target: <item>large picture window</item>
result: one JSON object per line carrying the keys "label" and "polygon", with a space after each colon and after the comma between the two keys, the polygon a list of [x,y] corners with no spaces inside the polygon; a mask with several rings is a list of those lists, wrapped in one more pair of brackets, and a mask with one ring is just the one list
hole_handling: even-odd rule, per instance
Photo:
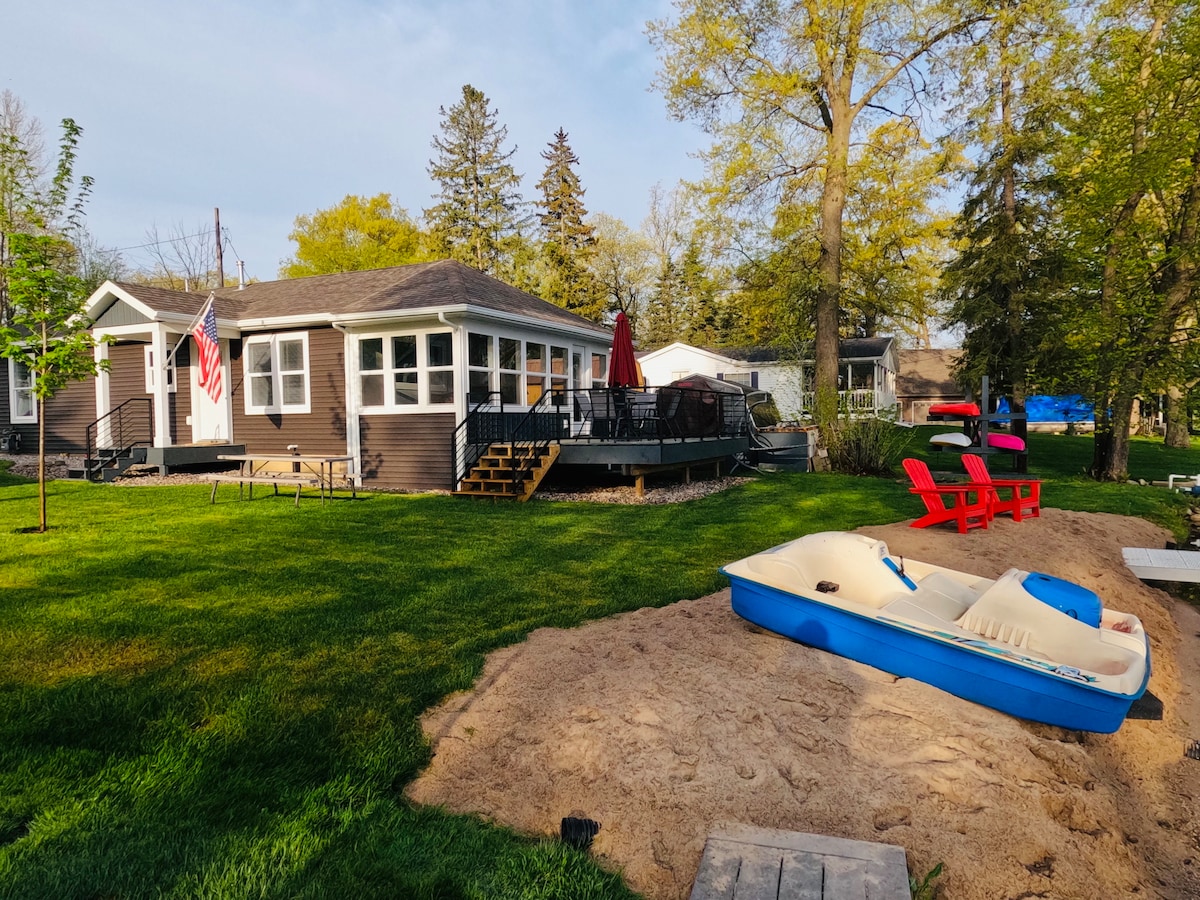
{"label": "large picture window", "polygon": [[430,405],[452,404],[454,400],[454,360],[453,337],[450,332],[437,332],[422,335],[411,334],[361,337],[358,356],[361,401],[362,407],[388,410]]}
{"label": "large picture window", "polygon": [[14,424],[37,423],[37,406],[34,394],[34,374],[24,363],[16,359],[9,359],[10,406],[10,423]]}
{"label": "large picture window", "polygon": [[247,413],[307,413],[311,412],[309,388],[308,333],[248,337],[245,342],[243,360],[246,383],[245,401]]}

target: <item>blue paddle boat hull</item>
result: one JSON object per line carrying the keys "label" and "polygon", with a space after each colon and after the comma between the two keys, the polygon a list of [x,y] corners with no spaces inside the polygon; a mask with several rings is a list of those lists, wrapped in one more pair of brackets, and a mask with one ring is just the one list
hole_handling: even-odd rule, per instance
{"label": "blue paddle boat hull", "polygon": [[[799,584],[800,591],[761,582],[745,565],[733,564],[720,570],[731,580],[733,612],[758,626],[797,641],[869,665],[898,676],[917,679],[955,695],[1021,718],[1075,730],[1110,733],[1120,728],[1133,702],[1144,693],[1150,674],[1148,643],[1140,625],[1124,625],[1134,617],[1122,617],[1121,636],[1112,661],[1103,660],[1098,675],[1078,666],[1058,662],[1037,651],[963,630],[969,614],[941,621],[921,605],[921,586],[912,576],[915,563],[903,560],[898,567],[883,549],[883,558],[895,581],[895,593],[856,610],[854,602],[830,597],[831,582],[822,580],[823,591]],[[1076,619],[1074,609],[1061,611],[1047,604],[1052,616]],[[1070,627],[1102,629],[1077,621]],[[979,579],[982,589],[996,583]]]}

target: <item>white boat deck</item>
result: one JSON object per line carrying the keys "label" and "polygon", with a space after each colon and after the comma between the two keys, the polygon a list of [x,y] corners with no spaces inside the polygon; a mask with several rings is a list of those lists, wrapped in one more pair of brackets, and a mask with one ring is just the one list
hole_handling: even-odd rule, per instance
{"label": "white boat deck", "polygon": [[852,900],[910,900],[905,850],[899,846],[741,825],[735,825],[709,835],[689,900]]}
{"label": "white boat deck", "polygon": [[1144,580],[1200,583],[1200,551],[1136,548],[1122,548],[1125,564],[1133,573]]}

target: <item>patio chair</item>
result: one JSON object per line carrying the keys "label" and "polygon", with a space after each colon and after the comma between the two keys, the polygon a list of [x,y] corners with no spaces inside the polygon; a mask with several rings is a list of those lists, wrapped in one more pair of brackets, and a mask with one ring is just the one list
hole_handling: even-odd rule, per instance
{"label": "patio chair", "polygon": [[[907,457],[902,464],[913,485],[909,492],[920,496],[928,513],[912,522],[910,527],[921,528],[947,522],[954,522],[959,533],[965,533],[971,528],[987,528],[989,520],[988,489],[971,484],[939,485],[935,483],[928,467],[923,461]],[[945,498],[951,498],[951,504],[947,506]],[[976,498],[971,500],[972,493]]]}
{"label": "patio chair", "polygon": [[[1040,481],[1035,479],[992,479],[985,462],[981,457],[964,453],[963,462],[971,483],[984,489],[989,508],[989,518],[994,518],[997,513],[1009,513],[1013,520],[1019,522],[1025,517],[1040,517]],[[1009,491],[1008,498],[1001,498],[1000,491]]]}

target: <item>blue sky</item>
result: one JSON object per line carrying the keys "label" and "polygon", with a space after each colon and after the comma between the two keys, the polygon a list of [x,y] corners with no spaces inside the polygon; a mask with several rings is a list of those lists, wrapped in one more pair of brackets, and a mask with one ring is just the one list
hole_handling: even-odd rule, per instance
{"label": "blue sky", "polygon": [[[88,226],[102,245],[123,248],[144,243],[147,230],[210,225],[215,207],[249,276],[268,281],[293,247],[287,238],[296,215],[332,206],[346,195],[388,192],[415,217],[433,201],[427,166],[440,122],[439,108],[457,103],[466,82],[483,91],[505,126],[526,199],[532,199],[545,162],[539,156],[562,126],[578,158],[588,211],[610,213],[636,228],[645,216],[650,189],[700,175],[692,154],[706,145],[696,126],[670,121],[662,96],[649,90],[658,62],[645,34],[645,21],[670,15],[668,0],[429,0],[336,0],[332,2],[127,2],[123,0],[44,0],[8,4],[2,17],[9,36],[0,63],[0,89],[10,89],[43,124],[49,145],[57,142],[59,120],[71,116],[84,128],[77,171],[97,180],[88,211]],[[136,264],[145,257],[129,250],[125,257]]]}

